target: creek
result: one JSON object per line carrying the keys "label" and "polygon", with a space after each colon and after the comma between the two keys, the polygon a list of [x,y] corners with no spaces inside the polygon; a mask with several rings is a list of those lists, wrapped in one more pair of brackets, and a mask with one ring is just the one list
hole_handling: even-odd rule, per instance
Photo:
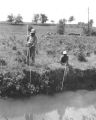
{"label": "creek", "polygon": [[[48,96],[42,95],[34,96],[30,98],[20,99],[10,99],[12,98],[4,99],[0,99],[0,110],[1,118],[8,118],[8,120],[25,120],[24,115],[29,114],[33,115],[34,113],[35,115],[35,119],[37,120],[38,118],[38,117],[36,118],[36,114],[37,116],[39,115],[39,120],[40,118],[40,116],[47,116],[47,120],[57,120],[62,119],[60,120],[65,120],[65,117],[67,117],[67,119],[73,120],[74,118],[74,120],[78,118],[78,120],[80,119],[81,120],[81,117],[84,116],[88,117],[88,114],[92,119],[92,120],[96,120],[96,112],[95,108],[96,104],[96,91],[78,90],[79,91],[71,92],[72,91],[56,94],[52,96]],[[93,115],[93,118],[92,117]],[[72,118],[73,116],[73,119]]]}

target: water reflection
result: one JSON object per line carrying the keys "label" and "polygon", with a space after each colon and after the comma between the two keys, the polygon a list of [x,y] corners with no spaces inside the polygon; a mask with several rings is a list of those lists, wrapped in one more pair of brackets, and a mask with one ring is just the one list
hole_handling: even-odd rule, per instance
{"label": "water reflection", "polygon": [[[41,95],[34,97],[33,97],[30,99],[19,100],[15,100],[11,99],[5,100],[0,99],[0,108],[1,118],[8,118],[8,120],[23,120],[27,119],[28,120],[28,117],[33,119],[34,120],[54,120],[70,120],[74,118],[74,120],[82,120],[84,116],[85,118],[83,119],[87,120],[89,119],[96,120],[96,108],[95,110],[96,102],[96,91],[91,91],[91,92],[84,90],[80,91],[74,92],[64,92],[66,93],[59,94],[52,96],[45,96]],[[87,119],[86,117],[87,115]]]}

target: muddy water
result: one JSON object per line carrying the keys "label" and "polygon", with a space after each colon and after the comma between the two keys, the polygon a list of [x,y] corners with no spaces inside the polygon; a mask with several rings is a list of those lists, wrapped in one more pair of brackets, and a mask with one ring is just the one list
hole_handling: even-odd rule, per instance
{"label": "muddy water", "polygon": [[[73,117],[74,119],[74,120],[78,118],[78,120],[80,119],[81,120],[82,116],[88,116],[92,118],[92,120],[96,120],[96,112],[95,108],[96,104],[96,91],[91,91],[91,92],[84,90],[80,90],[82,91],[71,92],[67,92],[59,94],[57,94],[53,96],[47,96],[41,95],[34,97],[29,98],[31,99],[14,100],[16,99],[8,99],[6,100],[0,99],[0,112],[1,116],[0,118],[8,118],[8,120],[19,120],[19,117],[21,120],[25,120],[25,116],[29,114],[33,115],[34,113],[36,119],[38,119],[38,117],[36,118],[36,115],[38,115],[40,120],[40,115],[48,119],[46,120],[63,120],[68,119],[72,120]],[[93,115],[93,119],[92,117]]]}

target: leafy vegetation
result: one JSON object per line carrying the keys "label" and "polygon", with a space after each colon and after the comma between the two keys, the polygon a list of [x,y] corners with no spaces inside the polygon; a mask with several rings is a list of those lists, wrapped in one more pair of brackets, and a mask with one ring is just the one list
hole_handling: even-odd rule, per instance
{"label": "leafy vegetation", "polygon": [[70,16],[68,21],[71,22],[75,20],[74,16]]}
{"label": "leafy vegetation", "polygon": [[[96,70],[94,69],[87,69],[89,68],[89,64],[88,59],[91,59],[91,53],[94,53],[94,58],[95,56],[96,42],[96,38],[91,36],[73,36],[67,35],[70,29],[75,29],[74,27],[70,28],[66,24],[65,29],[65,36],[63,35],[56,34],[56,26],[51,26],[53,27],[47,26],[39,26],[33,25],[32,27],[36,29],[36,34],[38,38],[38,46],[39,52],[38,56],[36,53],[36,62],[34,66],[27,66],[26,61],[27,49],[25,45],[26,43],[26,37],[27,27],[26,25],[22,26],[5,25],[1,25],[0,30],[2,30],[2,32],[0,35],[0,95],[3,96],[9,96],[13,97],[20,96],[27,96],[39,94],[41,93],[46,94],[53,94],[56,92],[61,92],[61,85],[63,77],[64,71],[63,67],[60,65],[59,60],[61,54],[64,49],[67,49],[69,57],[70,57],[69,63],[73,66],[69,65],[69,71],[64,82],[64,86],[63,91],[68,90],[86,89],[90,90],[95,89],[96,84],[95,82]],[[92,64],[94,67],[96,66],[94,60],[96,60],[92,58]],[[90,54],[89,57],[86,58],[87,53]],[[81,30],[76,27],[76,31]],[[83,61],[86,60],[86,64],[85,62],[80,62]],[[88,66],[86,70],[85,65]],[[85,70],[81,70],[82,68],[85,69]],[[31,80],[30,77],[30,73],[31,75]],[[31,73],[30,71],[31,68]]]}
{"label": "leafy vegetation", "polygon": [[[39,94],[41,93],[46,94],[53,94],[57,92],[61,92],[61,86],[63,75],[64,70],[63,69],[53,70],[46,72],[41,75],[39,73],[32,71],[31,72],[31,81],[30,78],[30,71],[26,71],[24,68],[23,71],[21,71],[15,72],[17,71],[12,72],[8,72],[4,74],[0,74],[0,95],[4,97],[5,96],[13,97],[28,96]],[[96,89],[96,81],[95,83],[96,75],[96,69],[90,70],[92,69],[88,69],[83,71],[78,69],[73,69],[70,65],[69,68],[69,72],[68,72],[64,82],[63,89],[64,90],[70,90],[85,89],[91,90]]]}
{"label": "leafy vegetation", "polygon": [[41,24],[46,23],[47,20],[48,22],[48,17],[44,14],[40,13],[42,14],[35,14],[33,18],[32,22],[37,24],[38,23],[43,23]]}
{"label": "leafy vegetation", "polygon": [[57,33],[62,34],[60,35],[64,34],[65,28],[65,19],[61,19],[60,21],[59,19],[59,24],[57,26]]}
{"label": "leafy vegetation", "polygon": [[14,14],[11,14],[7,16],[8,21],[7,19],[7,21],[12,24],[18,24],[23,23],[23,18],[19,13],[16,17],[14,16],[12,15]]}

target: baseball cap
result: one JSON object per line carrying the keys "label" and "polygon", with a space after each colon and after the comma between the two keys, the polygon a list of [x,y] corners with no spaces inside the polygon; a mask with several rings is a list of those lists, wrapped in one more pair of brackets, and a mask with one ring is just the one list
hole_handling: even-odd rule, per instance
{"label": "baseball cap", "polygon": [[67,54],[67,53],[66,49],[64,52],[63,50],[63,54]]}
{"label": "baseball cap", "polygon": [[36,30],[35,29],[31,29],[31,32],[29,33],[36,33]]}

